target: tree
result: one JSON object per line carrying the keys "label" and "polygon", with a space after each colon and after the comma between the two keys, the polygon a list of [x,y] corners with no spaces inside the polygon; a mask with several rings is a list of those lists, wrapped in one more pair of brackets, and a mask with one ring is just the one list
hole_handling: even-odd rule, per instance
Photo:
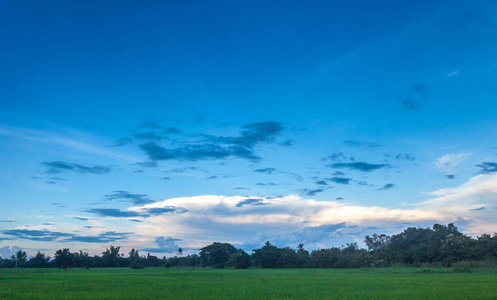
{"label": "tree", "polygon": [[15,266],[16,268],[24,266],[27,260],[27,255],[25,251],[19,250],[20,251],[16,252],[15,256],[13,256],[15,261]]}
{"label": "tree", "polygon": [[133,248],[129,253],[129,260],[132,261],[138,261],[140,259],[139,252]]}
{"label": "tree", "polygon": [[180,257],[181,258],[183,254],[183,250],[180,246],[178,249],[178,254],[180,258],[178,258],[178,266],[181,266],[181,261]]}
{"label": "tree", "polygon": [[74,254],[70,253],[69,248],[64,248],[56,251],[54,257],[54,262],[56,266],[62,269],[67,269],[73,266],[73,260]]}
{"label": "tree", "polygon": [[229,265],[237,269],[245,269],[250,267],[251,265],[251,259],[249,255],[243,250],[241,249],[237,249],[235,253],[232,254]]}
{"label": "tree", "polygon": [[304,244],[302,243],[300,243],[297,248],[298,249],[296,254],[297,256],[296,267],[303,268],[303,267],[307,267],[309,264],[309,259],[310,259],[309,255],[309,251],[305,250],[304,248]]}
{"label": "tree", "polygon": [[228,265],[229,260],[232,255],[236,252],[236,248],[232,244],[215,242],[212,244],[207,246],[200,249],[200,258],[203,265],[216,268],[223,268]]}
{"label": "tree", "polygon": [[111,245],[110,248],[106,248],[106,251],[103,252],[101,265],[103,266],[101,267],[114,267],[119,266],[118,264],[118,260],[120,256],[119,253],[120,249],[120,245],[116,247]]}
{"label": "tree", "polygon": [[30,267],[37,268],[45,268],[49,266],[49,263],[50,257],[46,257],[45,254],[38,251],[36,255],[30,259],[28,263]]}

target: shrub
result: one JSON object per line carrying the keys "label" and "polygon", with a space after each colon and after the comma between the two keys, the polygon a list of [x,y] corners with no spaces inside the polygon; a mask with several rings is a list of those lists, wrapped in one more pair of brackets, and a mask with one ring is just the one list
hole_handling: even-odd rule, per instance
{"label": "shrub", "polygon": [[132,261],[129,266],[130,268],[135,269],[144,269],[144,266],[139,263],[138,263],[134,261]]}

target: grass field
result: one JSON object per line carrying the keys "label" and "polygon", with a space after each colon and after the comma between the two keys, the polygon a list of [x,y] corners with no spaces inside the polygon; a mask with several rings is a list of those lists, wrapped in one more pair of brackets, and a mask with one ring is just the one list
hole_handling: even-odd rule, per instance
{"label": "grass field", "polygon": [[363,270],[319,269],[279,269],[275,270],[263,269],[234,270],[149,268],[141,270],[123,269],[73,269],[69,270],[47,269],[0,269],[0,299],[229,299],[497,299],[497,271],[490,269],[479,269],[469,273],[451,273],[449,269],[434,269],[428,270],[409,268],[371,269]]}

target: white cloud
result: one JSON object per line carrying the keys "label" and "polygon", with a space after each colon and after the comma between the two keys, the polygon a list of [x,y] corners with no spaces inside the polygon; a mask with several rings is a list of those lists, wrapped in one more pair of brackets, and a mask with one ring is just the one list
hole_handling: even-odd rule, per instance
{"label": "white cloud", "polygon": [[317,248],[317,243],[325,244],[329,247],[334,246],[339,246],[345,242],[351,242],[358,237],[362,240],[366,234],[372,234],[368,230],[372,225],[388,232],[394,229],[403,229],[406,223],[415,226],[423,224],[432,224],[434,220],[448,220],[445,216],[435,211],[429,211],[421,209],[391,209],[373,206],[369,207],[339,203],[330,201],[318,201],[311,199],[306,199],[293,195],[277,198],[261,198],[264,205],[245,205],[239,208],[236,204],[251,198],[238,196],[230,197],[215,195],[206,195],[193,197],[174,198],[143,206],[130,208],[130,210],[140,211],[152,208],[171,207],[181,207],[187,210],[184,214],[168,213],[148,218],[145,222],[136,225],[135,233],[141,236],[147,236],[151,240],[158,236],[172,236],[180,238],[184,241],[193,243],[188,247],[200,247],[215,241],[223,241],[238,244],[246,243],[252,245],[262,244],[267,239],[282,245],[295,244],[302,242],[307,243],[309,249]]}
{"label": "white cloud", "polygon": [[447,173],[451,173],[455,167],[464,162],[469,155],[468,153],[461,153],[457,154],[447,154],[441,157],[434,162],[435,165],[438,169]]}
{"label": "white cloud", "polygon": [[9,258],[20,250],[22,250],[20,247],[16,246],[11,247],[7,246],[5,246],[0,248],[0,257],[3,259],[11,259]]}
{"label": "white cloud", "polygon": [[365,235],[375,233],[395,234],[410,226],[429,227],[436,223],[446,224],[454,221],[467,234],[475,236],[484,233],[493,233],[497,227],[497,221],[494,216],[497,206],[497,174],[493,175],[478,175],[457,188],[440,189],[429,194],[434,198],[417,204],[410,209],[394,209],[375,206],[363,206],[331,201],[318,201],[293,195],[276,198],[257,198],[262,201],[253,201],[258,205],[244,205],[240,207],[236,204],[251,198],[239,196],[230,197],[217,195],[208,195],[168,199],[163,201],[139,207],[130,208],[130,210],[141,211],[152,208],[171,207],[181,207],[188,211],[183,213],[168,213],[149,217],[142,223],[137,224],[134,230],[137,236],[151,243],[157,236],[172,236],[182,239],[182,247],[199,248],[215,241],[228,242],[239,245],[245,244],[247,249],[260,246],[266,239],[280,246],[295,246],[302,241],[310,249],[343,245],[347,242],[362,241]]}
{"label": "white cloud", "polygon": [[457,70],[454,71],[449,73],[447,76],[450,77],[454,76],[459,74],[459,71]]}
{"label": "white cloud", "polygon": [[455,217],[464,219],[468,223],[465,225],[466,233],[473,235],[479,235],[483,233],[495,233],[497,226],[497,220],[495,216],[497,208],[497,174],[488,174],[486,175],[479,175],[474,177],[459,187],[453,188],[440,189],[430,194],[436,197],[419,205],[419,207],[429,210],[434,210],[446,215],[451,215]]}

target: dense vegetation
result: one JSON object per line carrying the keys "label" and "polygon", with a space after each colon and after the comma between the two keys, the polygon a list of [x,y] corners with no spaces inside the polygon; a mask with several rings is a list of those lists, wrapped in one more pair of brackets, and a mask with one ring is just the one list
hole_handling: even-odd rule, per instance
{"label": "dense vegetation", "polygon": [[380,266],[385,267],[399,264],[413,266],[420,266],[424,264],[434,264],[447,267],[462,261],[483,262],[489,265],[494,265],[497,260],[497,235],[492,236],[484,234],[474,239],[463,234],[452,224],[444,225],[436,224],[431,228],[409,228],[398,234],[390,236],[373,234],[364,238],[367,249],[360,249],[356,243],[348,244],[346,246],[315,250],[310,253],[304,249],[304,244],[299,244],[296,250],[289,247],[279,248],[273,245],[268,241],[260,249],[254,249],[251,255],[247,254],[244,250],[235,248],[232,244],[216,242],[199,250],[199,255],[195,254],[183,256],[181,247],[177,256],[159,258],[153,255],[141,256],[137,250],[132,249],[127,257],[120,253],[120,247],[111,246],[103,252],[101,256],[91,256],[85,252],[71,252],[67,248],[56,250],[53,259],[40,252],[28,260],[27,254],[21,250],[11,257],[6,259],[0,258],[0,267],[7,268],[42,268],[55,267],[64,269],[73,268],[120,267],[130,267],[136,269],[161,266],[170,267],[179,267],[184,266],[193,267],[202,266],[216,268],[223,268],[227,267],[243,269],[251,266],[265,268],[356,268]]}

